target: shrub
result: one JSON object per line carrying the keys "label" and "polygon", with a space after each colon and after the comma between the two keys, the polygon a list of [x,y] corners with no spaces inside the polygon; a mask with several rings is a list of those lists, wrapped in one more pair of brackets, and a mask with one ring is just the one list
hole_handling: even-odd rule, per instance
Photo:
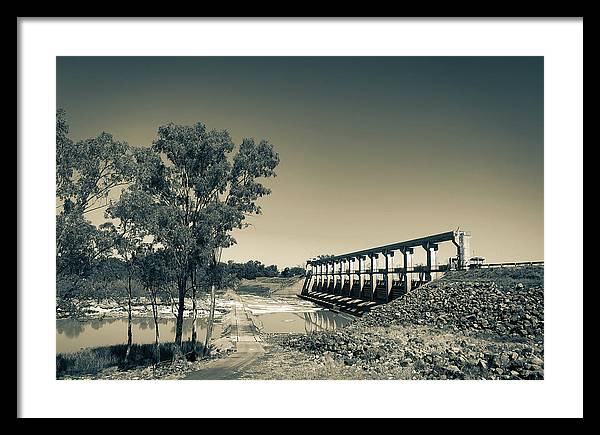
{"label": "shrub", "polygon": [[[134,344],[131,350],[129,362],[125,365],[126,344],[115,345],[86,349],[73,353],[61,354],[57,354],[56,359],[56,374],[57,380],[68,375],[75,376],[88,374],[93,375],[106,368],[115,367],[122,370],[143,366],[149,366],[154,364],[154,344]],[[173,360],[173,343],[165,343],[160,345],[161,362]],[[191,342],[187,341],[182,344],[184,354],[191,353]],[[198,351],[202,354],[202,344],[198,343]]]}

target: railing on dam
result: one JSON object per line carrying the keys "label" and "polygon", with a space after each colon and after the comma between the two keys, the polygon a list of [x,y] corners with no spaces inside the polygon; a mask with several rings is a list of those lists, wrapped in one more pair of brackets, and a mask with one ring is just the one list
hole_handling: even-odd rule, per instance
{"label": "railing on dam", "polygon": [[470,265],[470,268],[474,269],[479,268],[479,269],[484,268],[484,269],[491,268],[497,268],[520,267],[528,267],[533,266],[540,267],[544,267],[544,261],[526,261],[522,262],[511,262],[491,263],[487,263],[474,265]]}
{"label": "railing on dam", "polygon": [[[451,242],[456,247],[457,255],[452,267],[459,269],[468,268],[469,256],[470,233],[465,231],[450,231],[433,235],[361,250],[341,255],[315,258],[307,261],[307,273],[302,292],[303,295],[324,293],[383,303],[393,299],[419,285],[437,278],[440,273],[448,269],[449,265],[438,265],[437,251],[440,243]],[[426,265],[413,267],[413,256],[415,248],[424,249],[426,254]],[[393,262],[396,252],[402,260],[401,267],[394,267]]]}

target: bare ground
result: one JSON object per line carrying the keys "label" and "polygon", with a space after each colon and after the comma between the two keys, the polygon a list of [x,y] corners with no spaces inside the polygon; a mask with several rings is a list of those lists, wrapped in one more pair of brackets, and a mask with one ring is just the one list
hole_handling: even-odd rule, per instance
{"label": "bare ground", "polygon": [[[251,366],[247,367],[240,379],[262,379],[266,380],[285,379],[395,379],[399,380],[418,379],[538,379],[542,377],[543,363],[539,355],[542,350],[541,345],[481,338],[441,330],[427,326],[392,326],[374,328],[362,334],[363,347],[354,352],[338,350],[325,352],[295,349],[286,344],[294,337],[275,335],[264,339],[265,354],[259,357]],[[524,362],[519,372],[510,369],[515,361]],[[371,354],[366,358],[357,356],[358,352]]]}

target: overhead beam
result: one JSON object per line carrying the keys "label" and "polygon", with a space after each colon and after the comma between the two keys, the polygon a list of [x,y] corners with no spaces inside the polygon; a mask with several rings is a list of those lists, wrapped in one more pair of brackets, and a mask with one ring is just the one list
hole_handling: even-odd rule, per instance
{"label": "overhead beam", "polygon": [[[450,231],[433,235],[405,241],[371,248],[331,257],[322,260],[328,262],[333,261],[337,261],[351,257],[359,257],[359,256],[386,252],[384,251],[400,250],[408,248],[420,247],[426,245],[449,241],[456,242],[459,237],[465,236],[470,236],[470,233],[463,231]],[[308,262],[318,264],[321,260],[311,260]]]}

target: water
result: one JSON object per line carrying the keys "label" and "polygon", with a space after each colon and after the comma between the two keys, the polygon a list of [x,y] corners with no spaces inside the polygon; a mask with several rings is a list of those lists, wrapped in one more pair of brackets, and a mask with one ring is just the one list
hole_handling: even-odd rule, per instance
{"label": "water", "polygon": [[[297,298],[276,298],[253,295],[243,295],[243,304],[247,309],[254,324],[260,332],[271,333],[309,333],[313,331],[332,330],[345,326],[353,320],[352,316],[334,312],[318,307],[311,303]],[[71,353],[86,348],[127,343],[127,318],[106,318],[82,321],[63,319],[56,319],[56,353]],[[132,331],[134,343],[141,344],[154,343],[154,323],[151,317],[139,317],[133,319]],[[162,343],[175,341],[175,319],[159,319],[160,339]],[[198,338],[200,342],[204,341],[206,330],[206,318],[199,318],[197,322]],[[184,319],[183,330],[183,340],[189,340],[191,333],[191,319]],[[213,331],[213,338],[219,338],[223,331],[223,324],[217,319]],[[240,304],[231,300],[231,304]]]}
{"label": "water", "polygon": [[343,327],[352,321],[352,316],[333,312],[328,310],[320,310],[313,312],[299,312],[277,313],[270,313],[252,316],[252,319],[255,325],[261,332],[274,333],[309,333],[314,331],[333,330]]}
{"label": "water", "polygon": [[243,302],[251,314],[251,319],[260,332],[273,333],[307,333],[324,330],[334,330],[350,323],[354,318],[350,315],[333,312],[319,307],[310,302],[296,298],[270,298],[253,295],[243,295]]}
{"label": "water", "polygon": [[[69,319],[56,319],[56,353],[69,353],[78,351],[85,348],[122,344],[127,343],[127,318],[114,318],[112,319],[96,319],[84,321]],[[154,343],[155,337],[154,323],[152,318],[133,318],[132,325],[133,343],[142,344]],[[175,341],[175,319],[159,319],[160,340],[162,343]],[[203,342],[206,332],[206,319],[197,319],[198,340]],[[184,319],[183,330],[183,340],[188,340],[191,335],[192,319]],[[213,337],[220,337],[222,330],[222,324],[215,322],[213,330]]]}

